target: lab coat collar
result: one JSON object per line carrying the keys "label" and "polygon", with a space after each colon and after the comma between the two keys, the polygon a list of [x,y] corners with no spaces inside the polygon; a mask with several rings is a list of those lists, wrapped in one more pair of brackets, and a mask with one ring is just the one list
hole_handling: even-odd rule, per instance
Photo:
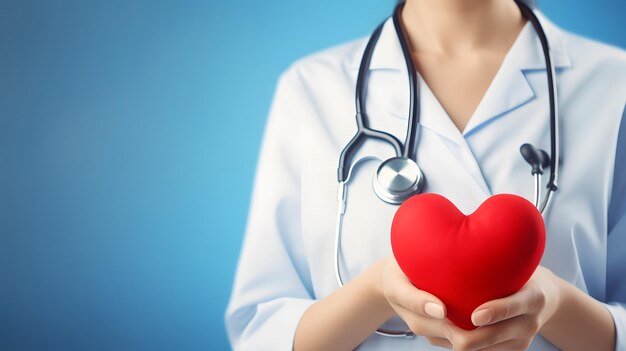
{"label": "lab coat collar", "polygon": [[[531,23],[528,21],[509,52],[510,60],[516,63],[521,70],[545,69],[546,67],[542,48],[538,37]],[[547,36],[550,48],[550,52],[552,60],[556,69],[570,67],[571,63],[563,36],[562,32],[557,26],[544,16],[542,12],[534,10]]]}
{"label": "lab coat collar", "polygon": [[[403,55],[399,40],[394,28],[393,19],[389,17],[384,24],[379,38],[371,58],[370,65],[370,70],[383,69],[392,69],[399,70],[406,69],[406,64]],[[358,70],[361,62],[362,56],[369,38],[363,42],[361,50],[357,50],[358,54],[354,55],[351,65],[353,69]]]}
{"label": "lab coat collar", "polygon": [[[535,92],[526,78],[526,72],[533,71],[542,71],[545,76],[546,66],[542,48],[537,34],[531,23],[527,22],[504,59],[500,68],[464,129],[463,133],[466,137],[482,128],[490,121],[503,115],[510,111],[523,105],[535,97]],[[543,27],[549,42],[551,58],[554,62],[555,70],[570,67],[571,63],[560,30],[549,21],[540,13],[540,12],[535,11]]]}
{"label": "lab coat collar", "polygon": [[[534,98],[535,94],[525,75],[525,71],[544,70],[546,66],[540,41],[531,23],[527,22],[507,54],[500,68],[462,133],[455,126],[441,107],[441,113],[430,114],[426,111],[422,111],[420,118],[420,123],[423,127],[428,128],[459,145],[466,145],[465,136],[478,130],[487,124],[487,122],[523,105]],[[378,42],[372,55],[370,66],[370,71],[379,70],[406,71],[406,66],[400,44],[393,25],[393,21],[390,17],[385,22]],[[556,69],[569,67],[571,64],[561,30],[551,22],[539,11],[535,11],[547,35],[551,51],[551,56]],[[398,101],[394,103],[389,102],[389,112],[394,115],[406,119],[408,115],[408,104]],[[358,71],[366,40],[362,50],[358,50],[352,61],[352,69]],[[428,98],[428,88],[420,77],[420,91],[422,95],[420,99]],[[433,98],[438,106],[437,99]]]}

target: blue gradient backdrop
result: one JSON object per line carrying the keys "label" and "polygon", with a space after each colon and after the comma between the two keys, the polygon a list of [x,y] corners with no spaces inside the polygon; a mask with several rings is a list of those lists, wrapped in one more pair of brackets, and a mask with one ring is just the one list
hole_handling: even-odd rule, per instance
{"label": "blue gradient backdrop", "polygon": [[[100,1],[0,0],[0,350],[162,350],[229,349],[222,320],[242,239],[261,135],[277,76],[291,61],[310,52],[365,35],[391,10],[394,0],[298,1],[276,0],[254,1],[144,1],[112,0]],[[626,2],[619,0],[541,1],[542,10],[563,27],[625,48],[626,42],[624,21]]]}

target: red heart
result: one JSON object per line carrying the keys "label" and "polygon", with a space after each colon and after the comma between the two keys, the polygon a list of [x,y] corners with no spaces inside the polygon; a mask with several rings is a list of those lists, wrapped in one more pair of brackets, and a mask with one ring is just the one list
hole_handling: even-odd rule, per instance
{"label": "red heart", "polygon": [[415,286],[438,297],[447,306],[447,318],[462,328],[468,330],[476,328],[471,321],[471,313],[484,302],[514,294],[527,282],[540,262],[545,246],[545,227],[541,214],[529,201],[516,195],[501,194],[490,197],[472,214],[465,216],[445,197],[435,194],[420,194],[410,198],[399,207],[393,219],[391,231],[391,242],[394,256],[402,270]]}

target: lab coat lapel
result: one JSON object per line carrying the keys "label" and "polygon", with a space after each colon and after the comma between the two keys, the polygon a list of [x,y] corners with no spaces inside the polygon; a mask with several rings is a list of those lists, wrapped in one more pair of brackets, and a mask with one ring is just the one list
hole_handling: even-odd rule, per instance
{"label": "lab coat lapel", "polygon": [[[505,116],[508,112],[520,107],[535,98],[535,93],[526,78],[526,73],[535,70],[546,70],[545,60],[538,35],[529,21],[522,30],[507,54],[500,68],[462,133],[466,137],[486,126],[494,119]],[[558,29],[537,11],[535,11],[548,37],[551,57],[557,69],[570,66],[570,60]]]}
{"label": "lab coat lapel", "polygon": [[534,92],[523,73],[509,60],[505,60],[490,85],[478,106],[469,120],[462,134],[467,136],[485,126],[492,120],[506,115],[506,113],[521,106],[535,97]]}

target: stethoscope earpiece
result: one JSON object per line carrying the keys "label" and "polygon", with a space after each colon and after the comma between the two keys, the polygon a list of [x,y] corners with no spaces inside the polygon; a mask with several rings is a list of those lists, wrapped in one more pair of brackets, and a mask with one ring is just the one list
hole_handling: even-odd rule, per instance
{"label": "stethoscope earpiece", "polygon": [[394,157],[384,161],[378,168],[373,178],[373,187],[377,196],[384,201],[391,204],[399,205],[413,195],[420,193],[424,187],[425,179],[417,163],[411,159],[403,157]]}

